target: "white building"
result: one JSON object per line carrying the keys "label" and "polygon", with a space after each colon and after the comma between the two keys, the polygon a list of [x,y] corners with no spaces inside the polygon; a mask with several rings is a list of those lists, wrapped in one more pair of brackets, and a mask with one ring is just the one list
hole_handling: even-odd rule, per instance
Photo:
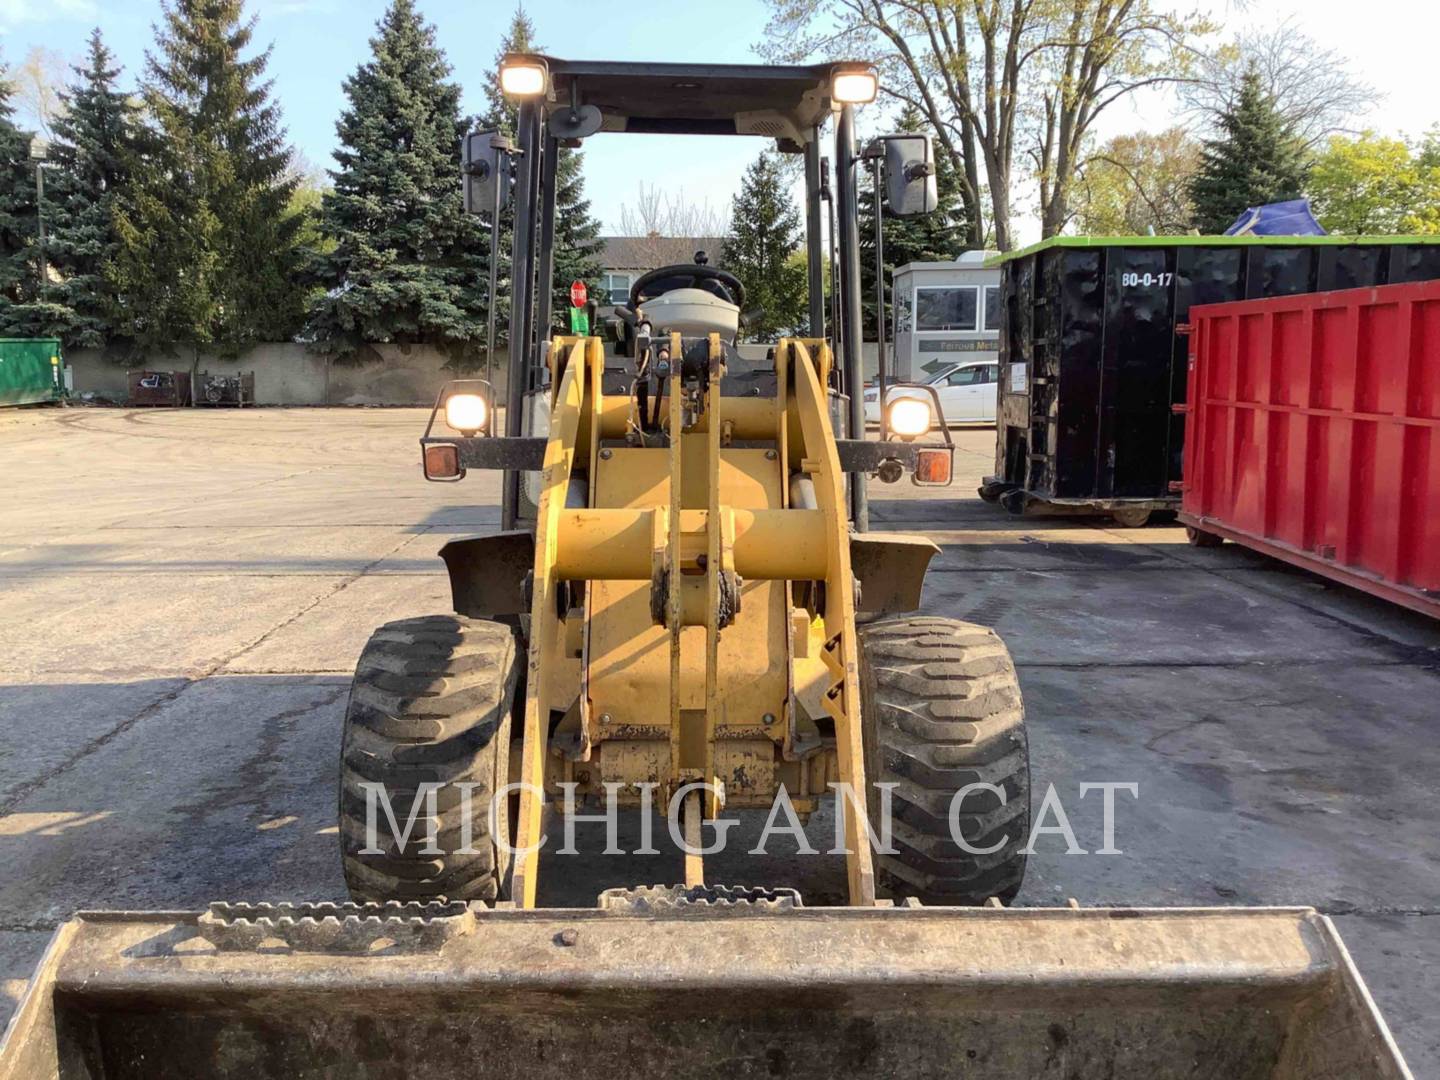
{"label": "white building", "polygon": [[959,362],[987,359],[997,364],[1001,315],[999,269],[986,269],[983,263],[995,253],[972,250],[949,262],[915,262],[896,268],[892,276],[894,328],[893,351],[887,362],[887,377],[898,381],[923,382]]}

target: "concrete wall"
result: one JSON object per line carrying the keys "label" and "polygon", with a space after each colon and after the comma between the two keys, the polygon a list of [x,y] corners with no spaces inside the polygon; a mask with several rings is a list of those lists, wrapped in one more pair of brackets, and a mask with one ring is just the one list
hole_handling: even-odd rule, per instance
{"label": "concrete wall", "polygon": [[[358,365],[338,365],[296,343],[276,343],[257,346],[233,362],[202,354],[194,370],[223,374],[254,371],[257,403],[267,405],[432,405],[442,383],[459,375],[445,368],[445,355],[428,346],[372,345],[378,359]],[[123,403],[127,394],[127,367],[105,359],[98,350],[75,350],[66,354],[66,362],[72,367],[75,395],[91,392]],[[162,370],[191,370],[193,358],[181,352],[171,356],[157,355],[131,366]],[[497,392],[503,392],[503,379],[497,379]]]}
{"label": "concrete wall", "polygon": [[[374,345],[378,360],[358,365],[334,364],[297,343],[276,343],[257,346],[233,362],[202,354],[194,370],[227,375],[254,370],[257,403],[263,405],[433,405],[441,385],[449,379],[484,373],[457,373],[444,368],[445,355],[428,346]],[[122,404],[127,398],[127,366],[105,359],[99,350],[69,350],[64,356],[72,371],[76,396],[89,392]],[[169,356],[157,355],[132,365],[132,369],[191,370],[192,357],[179,353]],[[875,342],[863,342],[862,359],[867,380],[875,378],[877,363]],[[503,401],[505,380],[502,369],[495,372],[496,395]],[[498,359],[496,368],[503,367],[504,358]]]}

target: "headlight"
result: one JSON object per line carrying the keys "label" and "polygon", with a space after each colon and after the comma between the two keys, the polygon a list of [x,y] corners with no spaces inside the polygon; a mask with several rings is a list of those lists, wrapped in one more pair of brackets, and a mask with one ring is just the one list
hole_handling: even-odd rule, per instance
{"label": "headlight", "polygon": [[488,422],[488,407],[484,398],[476,394],[454,394],[447,398],[445,404],[445,423],[452,429],[462,433],[475,433],[485,429]]}
{"label": "headlight", "polygon": [[931,409],[929,404],[922,400],[911,398],[902,398],[892,402],[889,406],[887,416],[889,429],[895,434],[903,438],[913,438],[928,432],[931,424]]}
{"label": "headlight", "polygon": [[547,73],[544,66],[533,61],[520,61],[514,63],[503,65],[500,74],[501,89],[504,95],[518,98],[539,96],[546,91]]}
{"label": "headlight", "polygon": [[872,71],[846,71],[836,73],[832,79],[831,95],[834,102],[841,104],[864,104],[873,101],[877,95],[878,83],[876,74]]}

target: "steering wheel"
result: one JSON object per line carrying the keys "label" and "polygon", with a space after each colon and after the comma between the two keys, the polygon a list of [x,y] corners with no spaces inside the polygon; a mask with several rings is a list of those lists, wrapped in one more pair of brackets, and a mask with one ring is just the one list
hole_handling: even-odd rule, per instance
{"label": "steering wheel", "polygon": [[688,263],[660,267],[646,273],[633,283],[630,293],[630,305],[632,309],[639,307],[644,299],[651,298],[651,286],[664,280],[665,288],[654,290],[653,296],[679,288],[699,288],[743,309],[744,303],[744,286],[735,275],[724,270],[704,264]]}

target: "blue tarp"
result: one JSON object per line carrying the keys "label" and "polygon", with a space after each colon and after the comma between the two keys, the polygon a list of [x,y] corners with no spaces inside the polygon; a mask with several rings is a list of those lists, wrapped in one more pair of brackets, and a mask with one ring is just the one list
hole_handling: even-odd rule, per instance
{"label": "blue tarp", "polygon": [[1315,218],[1306,199],[1275,203],[1247,209],[1223,234],[1229,236],[1247,235],[1268,236],[1311,236],[1326,235],[1326,231]]}

